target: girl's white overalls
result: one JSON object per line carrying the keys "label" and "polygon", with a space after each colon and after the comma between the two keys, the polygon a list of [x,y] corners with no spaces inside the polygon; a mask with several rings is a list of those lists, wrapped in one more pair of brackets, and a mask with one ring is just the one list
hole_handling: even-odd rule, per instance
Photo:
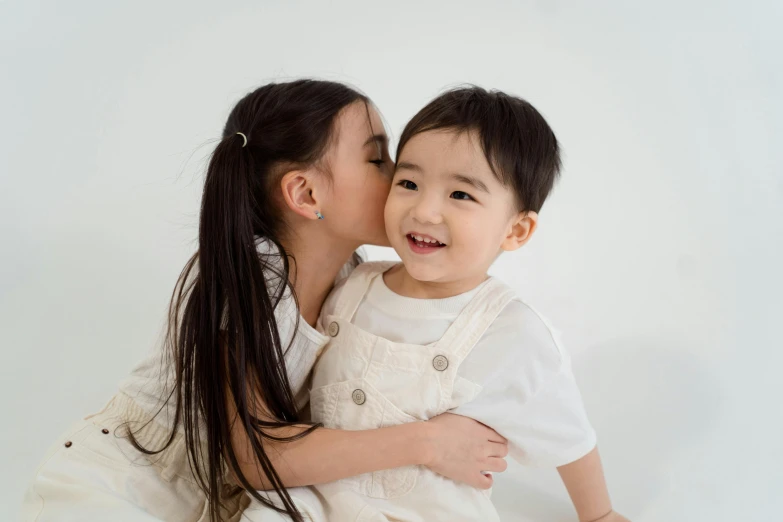
{"label": "girl's white overalls", "polygon": [[[120,393],[100,412],[74,424],[49,451],[26,494],[22,506],[21,521],[33,522],[209,522],[208,502],[191,470],[183,434],[177,433],[171,446],[158,455],[148,456],[139,452],[123,434],[127,422],[133,427],[145,426],[138,435],[147,448],[160,449],[168,439],[171,430],[149,419],[149,413],[139,407],[129,397]],[[244,493],[222,499],[224,503],[220,519],[227,522],[290,522],[290,518],[267,507]],[[325,520],[320,501],[311,488],[290,488],[290,493],[300,511],[312,521]],[[282,503],[272,491],[267,497],[281,507]]]}
{"label": "girl's white overalls", "polygon": [[[486,281],[439,341],[426,345],[396,343],[369,333],[353,325],[352,320],[373,279],[382,276],[394,263],[376,262],[359,265],[346,282],[332,313],[323,318],[323,324],[331,338],[316,366],[311,393],[312,420],[334,429],[367,430],[429,419],[469,401],[477,395],[482,387],[457,375],[459,366],[501,311],[514,297],[513,292],[496,278]],[[489,493],[447,479],[422,466],[411,466],[365,474],[318,487],[326,500],[328,519],[335,522],[382,521],[475,521],[490,522],[499,518],[489,498]]]}

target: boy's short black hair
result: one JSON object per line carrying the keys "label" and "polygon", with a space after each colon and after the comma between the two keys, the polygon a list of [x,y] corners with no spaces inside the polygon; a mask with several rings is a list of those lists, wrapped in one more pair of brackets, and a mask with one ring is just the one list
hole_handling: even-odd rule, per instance
{"label": "boy's short black hair", "polygon": [[554,133],[540,113],[526,100],[498,91],[488,91],[475,85],[451,90],[435,98],[417,113],[407,124],[401,136],[397,150],[398,161],[405,145],[414,135],[433,130],[453,130],[457,132],[476,132],[488,163],[499,181],[514,191],[520,211],[532,211],[539,212],[559,175],[561,167],[559,146]]}

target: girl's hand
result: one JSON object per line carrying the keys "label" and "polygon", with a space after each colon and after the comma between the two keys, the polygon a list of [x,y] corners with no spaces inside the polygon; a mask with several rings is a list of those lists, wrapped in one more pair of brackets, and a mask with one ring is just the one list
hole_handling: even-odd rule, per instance
{"label": "girl's hand", "polygon": [[508,453],[508,441],[493,430],[475,420],[455,414],[444,413],[427,421],[430,447],[425,465],[435,472],[453,480],[481,489],[489,489],[493,483],[493,478],[484,472],[503,472],[508,467],[504,459]]}

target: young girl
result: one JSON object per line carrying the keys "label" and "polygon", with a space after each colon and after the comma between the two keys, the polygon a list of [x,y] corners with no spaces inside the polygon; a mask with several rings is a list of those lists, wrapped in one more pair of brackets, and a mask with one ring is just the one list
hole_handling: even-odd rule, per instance
{"label": "young girl", "polygon": [[[488,269],[501,252],[515,250],[527,242],[536,229],[538,214],[560,171],[558,140],[541,115],[525,100],[477,88],[465,88],[443,94],[420,111],[406,127],[399,142],[396,171],[385,211],[387,235],[403,263],[365,263],[339,284],[323,308],[321,322],[332,338],[316,365],[311,393],[312,418],[331,428],[362,430],[403,425],[451,411],[479,420],[508,438],[513,456],[523,464],[557,467],[574,503],[580,521],[620,521],[609,500],[592,427],[588,421],[567,358],[547,324],[503,283],[486,275]],[[327,518],[344,522],[494,521],[499,519],[487,493],[447,479],[417,465],[374,472],[318,487],[328,502]]]}
{"label": "young girl", "polygon": [[185,267],[172,297],[169,329],[164,349],[156,352],[136,368],[103,410],[75,424],[51,447],[24,499],[23,520],[177,521],[238,520],[246,510],[252,520],[279,520],[281,510],[296,521],[303,520],[300,510],[317,512],[316,497],[308,489],[298,490],[296,505],[285,488],[315,484],[395,467],[423,465],[452,479],[486,490],[492,483],[481,471],[502,469],[507,448],[503,438],[473,420],[449,414],[424,422],[358,432],[327,429],[304,423],[300,411],[305,406],[311,366],[329,338],[314,327],[322,304],[337,278],[355,267],[354,252],[361,244],[388,244],[383,225],[383,209],[390,185],[392,166],[380,117],[366,97],[338,83],[305,80],[263,86],[243,98],[233,109],[209,164],[202,198],[198,251]]}

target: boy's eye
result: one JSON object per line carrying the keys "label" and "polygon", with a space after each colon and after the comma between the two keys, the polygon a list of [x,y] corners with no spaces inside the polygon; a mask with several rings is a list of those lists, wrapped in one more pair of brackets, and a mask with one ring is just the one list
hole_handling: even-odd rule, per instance
{"label": "boy's eye", "polygon": [[370,160],[370,163],[372,163],[379,167],[383,166],[384,162],[385,163],[383,159],[377,159],[375,160]]}
{"label": "boy's eye", "polygon": [[419,188],[417,186],[414,182],[407,180],[403,180],[398,183],[398,185],[408,190],[412,190],[415,191]]}
{"label": "boy's eye", "polygon": [[452,198],[460,200],[473,200],[473,198],[468,194],[464,192],[460,191],[456,191],[451,194]]}

